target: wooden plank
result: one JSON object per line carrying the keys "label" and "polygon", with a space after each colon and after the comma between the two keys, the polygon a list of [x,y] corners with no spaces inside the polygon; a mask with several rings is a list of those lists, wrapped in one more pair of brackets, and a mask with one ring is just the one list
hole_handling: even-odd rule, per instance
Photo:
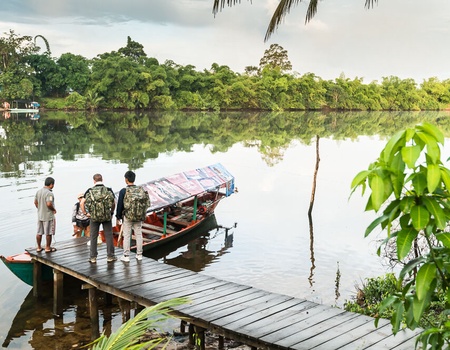
{"label": "wooden plank", "polygon": [[[152,232],[150,233],[155,234],[154,230],[155,231],[162,232],[164,231],[164,228],[159,226],[146,223],[143,223],[142,228],[146,230],[151,230]],[[178,233],[178,231],[175,231],[168,228],[166,228],[166,233],[173,234]]]}
{"label": "wooden plank", "polygon": [[[289,336],[281,340],[276,342],[277,345],[295,349],[297,348],[301,349],[305,349],[305,342],[309,340],[315,340],[319,339],[323,342],[325,337],[323,333],[331,328],[338,327],[347,321],[352,319],[356,316],[343,310],[335,315],[334,316],[327,313],[327,317],[330,316],[330,318],[324,319],[314,319],[308,320],[308,324],[298,322],[290,326],[294,332]],[[320,313],[321,317],[325,316],[324,313]],[[306,345],[307,348],[310,345]]]}
{"label": "wooden plank", "polygon": [[[260,302],[263,300],[267,300],[267,296],[271,293],[253,288],[249,290],[250,293],[246,292],[236,298],[234,296],[230,297],[229,295],[225,296],[218,296],[215,298],[220,299],[221,302],[211,305],[207,308],[201,308],[196,311],[191,311],[188,313],[197,320],[199,320],[203,322],[210,323],[210,314],[216,315],[225,312],[226,314],[236,312],[236,306],[238,305],[242,305],[241,308],[245,305],[252,303]],[[233,311],[232,308],[235,308]]]}
{"label": "wooden plank", "polygon": [[255,305],[251,302],[246,303],[243,305],[238,305],[229,308],[223,312],[218,312],[213,315],[210,313],[209,317],[212,323],[216,326],[223,326],[234,321],[256,314],[261,311],[274,306],[292,298],[293,297],[270,294],[258,300]]}
{"label": "wooden plank", "polygon": [[[303,311],[311,309],[320,305],[304,300],[298,299],[294,299],[288,304],[281,304],[280,307],[285,307],[275,313],[269,314],[266,312],[262,312],[263,317],[260,319],[253,322],[242,325],[238,329],[257,338],[261,338],[279,330],[285,330],[293,324],[298,318],[298,314]],[[225,326],[230,329],[233,325],[236,329],[238,325],[234,324],[229,324]],[[293,331],[298,333],[298,327]],[[268,310],[272,312],[276,310]]]}
{"label": "wooden plank", "polygon": [[236,329],[244,329],[252,334],[254,330],[260,329],[260,324],[267,320],[270,316],[271,322],[271,327],[273,327],[273,323],[275,323],[278,318],[284,319],[287,313],[284,311],[294,308],[302,307],[301,304],[305,301],[297,299],[293,298],[294,299],[288,299],[267,309],[261,310],[254,314],[233,321],[229,323],[223,324],[223,326],[229,329],[233,328]]}
{"label": "wooden plank", "polygon": [[402,350],[411,349],[411,345],[414,344],[416,338],[423,330],[419,329],[413,330],[406,329],[398,332],[396,335],[392,334],[388,337],[379,342],[372,345],[366,348],[372,350],[388,348],[398,350]]}
{"label": "wooden plank", "polygon": [[[157,231],[144,228],[142,228],[142,233],[145,234],[150,235],[154,235],[159,237],[163,236],[163,233],[161,232],[157,232]],[[150,242],[154,240],[149,238],[143,237],[143,241],[146,242]],[[134,238],[135,240],[135,237]]]}
{"label": "wooden plank", "polygon": [[[190,305],[179,308],[181,312],[190,313],[194,314],[205,309],[209,309],[218,305],[221,305],[228,302],[239,302],[238,299],[254,292],[253,287],[231,284],[228,283],[219,287],[217,293],[207,293],[206,295],[200,294],[195,297]],[[218,299],[218,293],[221,296]]]}
{"label": "wooden plank", "polygon": [[[352,342],[347,344],[340,349],[348,350],[358,348],[366,348],[372,345],[378,344],[384,340],[392,335],[392,329],[390,323],[385,325],[377,328],[373,331],[363,337],[360,337]],[[381,347],[376,347],[379,348]]]}
{"label": "wooden plank", "polygon": [[[260,339],[266,342],[276,344],[281,340],[290,336],[294,333],[298,332],[299,330],[295,324],[300,323],[305,323],[312,319],[322,319],[326,318],[326,313],[331,309],[328,306],[314,303],[311,307],[301,309],[302,305],[301,304],[298,306],[299,310],[290,316],[286,317],[282,323],[275,326],[269,325],[261,327],[260,333],[266,333],[266,335],[260,337]],[[285,328],[280,326],[285,325]]]}
{"label": "wooden plank", "polygon": [[[360,339],[364,340],[372,336],[376,329],[372,320],[372,322],[365,323],[357,327],[352,329],[351,332],[342,333],[326,342],[323,343],[316,347],[315,350],[327,350],[331,348],[339,348],[351,344],[353,345],[355,350],[359,346],[354,342]],[[381,319],[378,330],[384,329],[385,332],[389,332],[389,322],[381,322]]]}
{"label": "wooden plank", "polygon": [[[373,322],[372,318],[351,313],[347,313],[350,317],[349,319],[345,320],[341,323],[336,322],[335,324],[329,325],[329,328],[320,333],[320,336],[307,339],[299,343],[291,345],[293,349],[312,349],[326,342],[335,338],[343,333],[350,332],[355,328],[362,325],[366,323]],[[327,320],[325,323],[328,324]]]}
{"label": "wooden plank", "polygon": [[[226,283],[225,281],[221,281],[216,279],[207,279],[207,280],[199,278],[194,280],[191,276],[190,278],[185,279],[185,283],[174,280],[171,284],[167,286],[162,284],[155,286],[148,286],[139,289],[143,289],[139,294],[143,296],[151,296],[155,300],[159,300],[160,297],[165,297],[172,298],[176,297],[189,295],[198,290],[199,289],[210,288],[213,286],[222,285]],[[136,288],[132,291],[136,294]],[[190,279],[193,282],[189,282]]]}

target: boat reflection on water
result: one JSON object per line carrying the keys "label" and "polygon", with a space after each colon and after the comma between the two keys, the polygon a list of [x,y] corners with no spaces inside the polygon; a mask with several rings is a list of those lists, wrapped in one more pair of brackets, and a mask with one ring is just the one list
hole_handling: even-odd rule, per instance
{"label": "boat reflection on water", "polygon": [[[153,251],[145,252],[144,255],[157,260],[161,259],[165,263],[174,266],[187,269],[196,272],[200,272],[207,266],[224,254],[232,247],[233,241],[233,233],[232,229],[236,227],[236,223],[231,227],[225,227],[217,224],[215,215],[211,215],[203,224],[199,229],[193,231],[182,240],[178,240],[173,244],[162,247]],[[210,241],[221,237],[223,235],[224,242],[221,248],[216,251],[211,251],[206,248]]]}
{"label": "boat reflection on water", "polygon": [[34,120],[38,120],[40,119],[40,115],[38,110],[34,111],[28,112],[4,111],[3,110],[2,115],[3,119],[21,120],[25,119]]}

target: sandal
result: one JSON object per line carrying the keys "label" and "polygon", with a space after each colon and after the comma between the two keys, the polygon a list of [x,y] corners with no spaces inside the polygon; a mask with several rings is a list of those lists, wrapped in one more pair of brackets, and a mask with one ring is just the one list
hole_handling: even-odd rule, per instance
{"label": "sandal", "polygon": [[36,250],[38,253],[42,251],[44,249],[40,248],[37,248]]}
{"label": "sandal", "polygon": [[46,254],[47,253],[55,252],[57,249],[53,247],[51,247],[50,250],[45,250]]}

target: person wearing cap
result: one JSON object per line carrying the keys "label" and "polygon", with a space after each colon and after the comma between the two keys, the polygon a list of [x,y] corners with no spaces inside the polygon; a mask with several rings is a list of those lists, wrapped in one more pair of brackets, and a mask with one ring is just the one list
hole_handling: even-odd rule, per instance
{"label": "person wearing cap", "polygon": [[84,197],[84,193],[79,193],[77,197],[78,201],[74,204],[72,215],[72,222],[74,231],[73,236],[78,238],[83,236],[90,237],[90,219],[87,215],[83,213],[81,206],[80,208],[80,203]]}

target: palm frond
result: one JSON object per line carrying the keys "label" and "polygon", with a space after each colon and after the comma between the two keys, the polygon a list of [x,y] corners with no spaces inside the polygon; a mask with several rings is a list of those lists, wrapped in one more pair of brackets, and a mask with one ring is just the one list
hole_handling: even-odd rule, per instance
{"label": "palm frond", "polygon": [[317,12],[318,4],[318,0],[311,0],[308,7],[306,16],[305,21],[305,23],[307,23],[314,17]]}
{"label": "palm frond", "polygon": [[[213,14],[216,14],[226,6],[226,5],[230,7],[239,3],[240,5],[241,1],[242,0],[214,0],[213,7]],[[248,0],[251,2],[252,2],[252,0]]]}
{"label": "palm frond", "polygon": [[141,338],[144,336],[148,329],[157,328],[160,323],[171,317],[170,313],[172,309],[189,301],[187,298],[177,298],[163,302],[151,307],[146,308],[133,318],[122,324],[116,332],[107,337],[104,334],[95,341],[85,346],[87,347],[94,345],[93,350],[108,350],[139,349],[144,347],[145,344],[147,349],[152,349],[162,342],[168,340],[164,338],[153,339],[146,342],[144,344],[140,343]]}
{"label": "palm frond", "polygon": [[373,6],[378,3],[378,0],[366,0],[365,4],[365,8],[369,8],[368,9],[375,7]]}
{"label": "palm frond", "polygon": [[[296,5],[303,0],[281,0],[276,9],[269,23],[268,28],[265,35],[264,41],[267,41],[269,38],[278,27],[281,23],[285,16],[289,13],[292,6]],[[317,0],[313,0],[311,1],[316,1],[317,3]]]}

